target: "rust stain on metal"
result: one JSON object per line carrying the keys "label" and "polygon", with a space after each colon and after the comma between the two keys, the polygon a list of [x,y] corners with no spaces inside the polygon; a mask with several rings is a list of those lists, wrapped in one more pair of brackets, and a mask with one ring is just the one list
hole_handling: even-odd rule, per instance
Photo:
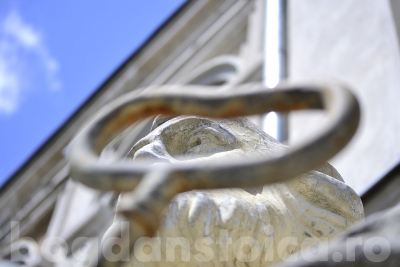
{"label": "rust stain on metal", "polygon": [[143,215],[142,214],[131,211],[124,211],[119,213],[132,222],[136,222],[139,226],[140,224],[141,229],[144,230],[144,236],[152,237],[158,228],[158,222],[153,222],[155,221],[150,222],[144,219]]}

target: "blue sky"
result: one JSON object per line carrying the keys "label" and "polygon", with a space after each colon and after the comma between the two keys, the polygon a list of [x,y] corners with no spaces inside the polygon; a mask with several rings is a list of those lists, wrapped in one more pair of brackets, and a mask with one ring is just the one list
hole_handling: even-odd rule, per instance
{"label": "blue sky", "polygon": [[186,1],[182,0],[56,0],[27,1],[23,0],[0,0],[0,187],[52,134],[102,83],[130,55]]}

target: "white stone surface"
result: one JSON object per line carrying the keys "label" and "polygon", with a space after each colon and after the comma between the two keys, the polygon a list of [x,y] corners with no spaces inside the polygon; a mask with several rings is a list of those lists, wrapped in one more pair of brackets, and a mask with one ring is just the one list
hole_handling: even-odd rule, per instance
{"label": "white stone surface", "polygon": [[[161,243],[160,257],[156,256],[158,252],[151,254],[155,261],[145,262],[131,255],[131,262],[126,266],[197,266],[201,264],[216,266],[269,266],[284,259],[303,248],[322,240],[326,241],[338,235],[363,218],[363,207],[359,197],[342,179],[335,169],[327,163],[317,170],[295,178],[291,181],[255,188],[238,188],[219,190],[192,191],[180,194],[171,201],[161,217],[161,226],[157,235]],[[163,116],[156,119],[153,131],[137,143],[129,156],[135,161],[146,159],[158,163],[213,161],[217,159],[244,157],[255,154],[269,155],[286,147],[274,140],[245,118],[231,119],[212,119],[193,116],[181,116],[173,118]],[[136,245],[140,255],[144,257],[149,253],[144,246],[142,250]],[[179,248],[174,248],[177,243]]]}
{"label": "white stone surface", "polygon": [[[330,79],[336,79],[348,85],[357,96],[361,104],[362,116],[360,127],[353,141],[338,155],[331,162],[338,170],[350,186],[360,193],[381,174],[400,157],[400,147],[398,139],[400,135],[400,64],[399,47],[389,2],[385,0],[296,0],[290,1],[289,16],[290,20],[289,49],[290,66],[289,75],[293,80]],[[290,138],[292,143],[301,139],[319,125],[323,116],[307,113],[292,115],[290,125]]]}
{"label": "white stone surface", "polygon": [[47,231],[47,236],[57,236],[65,238],[72,232],[81,226],[96,209],[98,202],[100,192],[85,186],[70,179],[67,183],[66,188],[62,195],[60,195],[55,211]]}

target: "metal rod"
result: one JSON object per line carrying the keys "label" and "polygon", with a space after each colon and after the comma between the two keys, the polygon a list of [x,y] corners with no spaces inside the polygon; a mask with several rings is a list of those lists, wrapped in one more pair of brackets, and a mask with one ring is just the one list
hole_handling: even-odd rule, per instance
{"label": "metal rod", "polygon": [[287,84],[278,85],[277,90],[266,90],[261,83],[257,89],[252,83],[252,91],[248,93],[249,85],[236,86],[230,95],[222,95],[217,91],[210,91],[207,87],[191,86],[163,86],[163,88],[155,88],[151,94],[141,94],[136,90],[120,97],[101,109],[92,123],[77,137],[68,155],[72,177],[90,187],[102,190],[127,191],[133,190],[145,174],[154,170],[155,166],[130,162],[119,162],[107,164],[99,160],[99,154],[109,142],[134,122],[145,117],[163,113],[172,115],[191,114],[202,116],[226,118],[262,114],[273,111],[278,112],[288,112],[293,110],[316,109],[326,109],[329,119],[314,136],[300,144],[295,145],[279,157],[256,157],[202,164],[175,164],[159,166],[164,172],[181,177],[198,189],[246,186],[250,187],[285,180],[317,167],[334,155],[348,142],[356,130],[359,118],[359,109],[357,101],[350,91],[340,85],[330,84],[311,85],[306,87]]}
{"label": "metal rod", "polygon": [[[264,59],[263,82],[264,85],[269,88],[273,88],[283,79],[287,78],[287,0],[265,0],[265,24],[264,47]],[[274,137],[279,141],[283,142],[288,140],[288,115],[284,113],[274,113],[272,112],[264,116],[262,129]]]}

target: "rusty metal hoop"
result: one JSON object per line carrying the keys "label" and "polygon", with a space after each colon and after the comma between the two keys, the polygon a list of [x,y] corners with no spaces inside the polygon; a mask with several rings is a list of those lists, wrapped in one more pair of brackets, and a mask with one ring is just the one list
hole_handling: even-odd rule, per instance
{"label": "rusty metal hoop", "polygon": [[123,162],[107,164],[99,162],[99,154],[103,147],[117,135],[137,120],[148,116],[162,114],[186,114],[213,117],[226,117],[245,116],[273,111],[280,112],[307,109],[326,109],[328,116],[328,123],[320,128],[313,137],[283,154],[272,157],[264,157],[248,158],[233,162],[224,162],[190,165],[178,164],[163,166],[162,172],[172,177],[181,177],[187,182],[187,190],[197,189],[250,186],[256,186],[285,180],[317,167],[325,162],[337,153],[350,141],[358,126],[360,115],[359,105],[353,94],[342,85],[330,83],[317,85],[301,86],[285,83],[277,86],[276,90],[269,90],[261,85],[241,85],[223,94],[198,86],[161,86],[153,89],[151,93],[140,93],[136,90],[120,97],[105,106],[95,115],[93,120],[77,137],[68,156],[72,175],[75,179],[90,187],[103,190],[130,191],[134,189],[145,174],[153,171],[152,166]]}

